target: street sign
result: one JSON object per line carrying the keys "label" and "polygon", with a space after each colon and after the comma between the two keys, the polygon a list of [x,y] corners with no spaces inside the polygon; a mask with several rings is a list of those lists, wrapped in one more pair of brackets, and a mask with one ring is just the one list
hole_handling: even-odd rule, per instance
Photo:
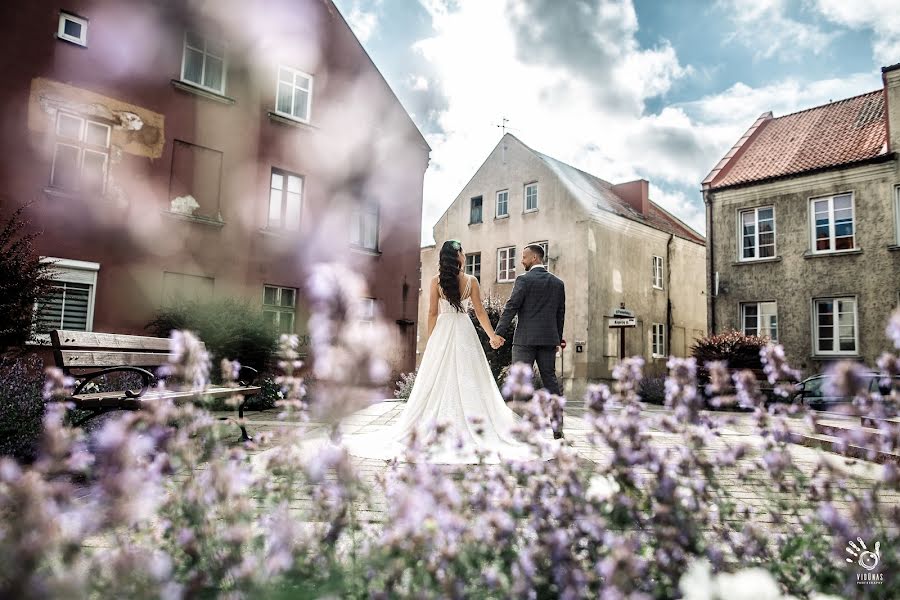
{"label": "street sign", "polygon": [[634,318],[635,316],[634,312],[630,310],[622,308],[614,309],[613,315],[614,317],[625,318]]}
{"label": "street sign", "polygon": [[636,327],[636,317],[627,317],[625,318],[611,318],[609,322],[609,328],[617,328]]}
{"label": "street sign", "polygon": [[564,339],[562,339],[560,343],[560,347],[563,349],[567,348],[566,347],[566,340]]}

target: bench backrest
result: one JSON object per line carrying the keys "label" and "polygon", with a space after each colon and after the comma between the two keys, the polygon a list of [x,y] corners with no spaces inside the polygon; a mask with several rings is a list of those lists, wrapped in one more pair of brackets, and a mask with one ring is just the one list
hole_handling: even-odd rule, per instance
{"label": "bench backrest", "polygon": [[132,366],[153,369],[169,361],[169,340],[165,338],[117,334],[61,330],[54,330],[50,334],[58,367],[66,370],[114,367],[121,366]]}

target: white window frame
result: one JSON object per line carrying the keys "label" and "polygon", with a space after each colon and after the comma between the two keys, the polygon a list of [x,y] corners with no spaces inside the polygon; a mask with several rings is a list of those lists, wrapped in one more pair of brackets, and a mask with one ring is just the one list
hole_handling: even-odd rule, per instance
{"label": "white window frame", "polygon": [[[523,213],[529,213],[539,211],[539,195],[538,182],[534,181],[524,185],[523,200]],[[532,209],[528,207],[528,190],[533,187],[534,189],[534,197],[535,205]]]}
{"label": "white window frame", "polygon": [[661,323],[652,323],[651,328],[651,357],[656,358],[666,358],[665,345],[665,325]]}
{"label": "white window frame", "polygon": [[[296,313],[298,289],[293,287],[264,284],[263,288],[262,305],[262,309],[264,314],[268,312],[274,314],[276,318],[274,324],[276,332],[295,333],[296,319]],[[288,307],[281,304],[282,296],[285,290],[290,290],[293,294],[293,305]],[[266,289],[275,289],[275,304],[266,304]],[[290,314],[290,328],[286,332],[281,326],[282,315]]]}
{"label": "white window frame", "polygon": [[[482,265],[481,256],[481,252],[473,252],[465,255],[464,273],[474,276],[480,283],[481,279],[481,271]],[[476,275],[474,266],[477,261],[478,267],[478,273]],[[471,265],[470,266],[470,258],[471,259]]]}
{"label": "white window frame", "polygon": [[[61,11],[58,25],[57,38],[63,40],[85,47],[87,47],[87,38],[88,20],[65,11]],[[65,32],[65,24],[67,20],[81,25],[81,37],[75,37],[70,35]]]}
{"label": "white window frame", "polygon": [[[362,202],[360,206],[355,207],[351,215],[350,224],[350,243],[352,247],[374,252],[378,252],[380,245],[380,206],[375,200],[367,200]],[[371,245],[368,242],[369,226],[374,229],[374,239]]]}
{"label": "white window frame", "polygon": [[[85,118],[77,114],[64,111],[57,111],[54,129],[54,147],[50,177],[50,186],[66,191],[73,192],[81,191],[84,166],[84,159],[86,153],[103,156],[103,170],[101,180],[100,194],[105,192],[108,174],[109,165],[111,134],[111,128],[109,124]],[[72,189],[63,188],[55,181],[57,164],[58,150],[60,146],[76,149],[78,154],[76,167],[78,174],[77,188]],[[79,121],[79,134],[77,140],[61,136],[59,132],[61,118],[69,118]],[[104,146],[88,144],[85,138],[87,129],[91,124],[105,129],[106,133]]]}
{"label": "white window frame", "polygon": [[[813,354],[819,356],[857,356],[859,352],[859,332],[858,299],[854,296],[838,296],[836,297],[828,297],[814,298],[812,304]],[[853,302],[854,350],[840,350],[839,302]],[[819,314],[818,307],[821,302],[832,302],[834,306],[833,321],[832,326],[834,330],[831,350],[821,350],[819,344]]]}
{"label": "white window frame", "polygon": [[[764,260],[771,260],[777,257],[777,226],[776,213],[774,205],[767,205],[748,209],[742,209],[738,211],[738,235],[737,233],[738,246],[737,250],[739,262],[750,262]],[[760,257],[760,243],[759,212],[765,210],[772,210],[772,233],[773,237],[772,252],[772,256]],[[754,230],[753,239],[754,243],[753,247],[755,255],[754,257],[744,257],[744,225],[743,218],[746,213],[753,213],[754,217]]]}
{"label": "white window frame", "polygon": [[[809,203],[809,216],[810,250],[811,254],[830,254],[846,252],[851,252],[857,249],[857,226],[855,206],[855,194],[851,191],[838,193],[828,196],[810,198]],[[849,196],[853,231],[853,247],[848,249],[843,249],[839,250],[835,249],[836,243],[834,209],[834,198],[843,196]],[[819,250],[816,247],[816,234],[815,203],[827,200],[828,204],[829,228],[829,249]]]}
{"label": "white window frame", "polygon": [[[101,264],[94,262],[43,256],[39,258],[41,263],[51,264],[51,276],[53,280],[63,282],[89,284],[90,288],[88,296],[88,301],[85,331],[93,331],[94,312],[97,284],[97,275]],[[50,342],[50,334],[37,334],[33,337],[40,343],[45,344]],[[38,307],[36,302],[34,309],[36,317]],[[38,324],[34,320],[33,327]]]}
{"label": "white window frame", "polygon": [[[227,51],[224,41],[219,42],[222,47],[222,55],[219,56],[207,51],[209,36],[196,31],[185,31],[182,52],[182,61],[180,79],[185,84],[206,90],[219,95],[224,95],[227,88],[227,74],[228,70]],[[186,79],[185,72],[187,51],[189,48],[203,53],[203,60],[200,77],[200,83]],[[220,60],[222,65],[221,90],[204,85],[208,56]],[[204,48],[199,48],[189,45],[187,36],[191,33],[202,38],[204,43]]]}
{"label": "white window frame", "polygon": [[760,320],[762,316],[761,306],[765,304],[770,304],[774,305],[775,311],[775,335],[770,339],[777,344],[779,337],[778,309],[777,302],[773,301],[758,301],[752,302],[741,303],[740,308],[740,329],[743,334],[748,336],[746,325],[746,308],[751,306],[756,307],[756,335],[760,335],[763,328]]}
{"label": "white window frame", "polygon": [[[269,194],[266,217],[266,228],[281,231],[299,231],[302,220],[303,202],[304,177],[298,174],[281,169],[276,167],[272,167],[269,182]],[[288,197],[292,192],[289,191],[289,178],[294,178],[299,180],[298,204],[299,202],[298,213],[296,223],[287,223],[287,207]],[[272,194],[277,191],[280,192],[281,203],[279,211],[279,221],[273,224],[271,216]],[[282,187],[279,191],[276,187],[275,189],[273,180],[275,175],[282,176]]]}
{"label": "white window frame", "polygon": [[[516,277],[516,246],[498,247],[497,254],[497,283],[507,283],[515,281]],[[506,269],[502,268],[504,263],[506,263]]]}
{"label": "white window frame", "polygon": [[[495,218],[509,218],[509,189],[504,190],[500,190],[496,192],[495,211]],[[503,196],[503,201],[505,204],[505,211],[501,213],[500,211],[501,195]]]}
{"label": "white window frame", "polygon": [[652,255],[652,288],[661,290],[664,289],[665,270],[663,257],[656,255]]}
{"label": "white window frame", "polygon": [[376,320],[376,299],[369,297],[360,298],[360,303],[359,322],[364,326],[373,327]]}
{"label": "white window frame", "polygon": [[[298,69],[284,65],[279,65],[276,74],[276,84],[274,110],[276,114],[289,119],[303,123],[309,124],[311,120],[311,112],[314,82],[314,77],[310,74]],[[282,84],[290,85],[291,89],[291,110],[287,112],[281,110],[278,105],[279,97],[279,89]],[[298,116],[294,114],[295,105],[297,100],[297,90],[307,91],[307,98],[305,110],[305,117]],[[308,79],[309,83],[308,90],[297,84],[297,76]],[[292,81],[289,83],[281,80],[282,70],[290,73]]]}

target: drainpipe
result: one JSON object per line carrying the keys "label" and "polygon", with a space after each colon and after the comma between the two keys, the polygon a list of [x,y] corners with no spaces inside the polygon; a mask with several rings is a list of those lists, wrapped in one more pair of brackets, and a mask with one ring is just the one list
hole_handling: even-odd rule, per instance
{"label": "drainpipe", "polygon": [[666,291],[666,356],[671,356],[671,335],[673,327],[671,294],[672,268],[672,243],[674,238],[674,234],[670,234],[667,244],[666,259],[666,281],[665,285]]}
{"label": "drainpipe", "polygon": [[708,327],[708,334],[713,335],[716,330],[715,307],[715,299],[714,244],[713,211],[713,196],[709,190],[702,191],[706,210],[706,245],[707,267],[707,305]]}

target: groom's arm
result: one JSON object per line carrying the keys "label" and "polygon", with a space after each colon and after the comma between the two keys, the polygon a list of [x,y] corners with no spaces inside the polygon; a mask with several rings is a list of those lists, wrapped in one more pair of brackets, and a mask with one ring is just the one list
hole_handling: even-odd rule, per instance
{"label": "groom's arm", "polygon": [[566,287],[562,286],[561,291],[561,296],[560,303],[557,310],[557,324],[559,336],[561,341],[563,338],[563,333],[565,317],[565,288]]}
{"label": "groom's arm", "polygon": [[513,290],[505,306],[501,317],[495,330],[497,335],[503,337],[507,337],[512,320],[517,314],[522,304],[525,294],[525,287],[524,278],[520,276],[515,282]]}

